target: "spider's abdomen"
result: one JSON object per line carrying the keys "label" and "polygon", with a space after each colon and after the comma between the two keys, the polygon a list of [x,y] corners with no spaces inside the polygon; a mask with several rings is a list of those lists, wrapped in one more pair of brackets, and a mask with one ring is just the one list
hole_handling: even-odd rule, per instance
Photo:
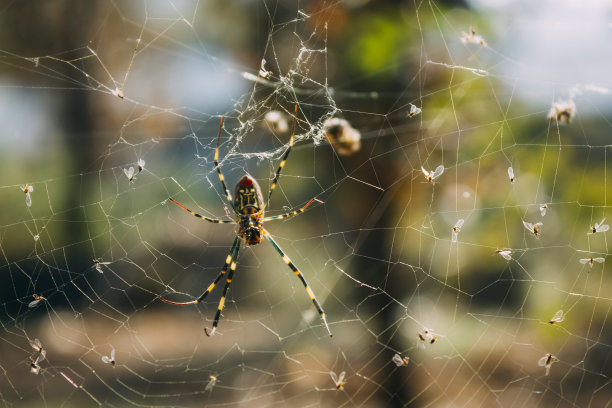
{"label": "spider's abdomen", "polygon": [[234,195],[234,204],[237,212],[241,215],[249,215],[261,212],[263,201],[261,190],[256,180],[247,174],[240,179],[235,188]]}

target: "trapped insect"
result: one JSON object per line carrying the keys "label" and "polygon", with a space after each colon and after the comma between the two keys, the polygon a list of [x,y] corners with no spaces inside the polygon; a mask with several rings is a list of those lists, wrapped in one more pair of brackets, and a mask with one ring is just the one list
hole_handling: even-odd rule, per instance
{"label": "trapped insect", "polygon": [[43,347],[39,339],[35,338],[36,339],[30,341],[30,346],[34,349],[35,353],[32,358],[32,362],[30,366],[30,372],[34,374],[39,374],[41,368],[39,364],[41,362],[46,358],[46,351]]}
{"label": "trapped insect", "polygon": [[329,142],[338,154],[343,155],[350,155],[358,151],[361,146],[361,135],[359,131],[353,128],[347,120],[338,118],[331,118],[324,121],[322,129],[324,134]]}
{"label": "trapped insect", "polygon": [[527,222],[523,221],[523,224],[526,229],[533,233],[536,238],[539,238],[540,232],[539,230],[542,225],[543,227],[543,223],[541,222],[534,224]]}
{"label": "trapped insect", "polygon": [[275,134],[279,134],[287,132],[289,129],[289,125],[284,113],[274,110],[275,111],[270,111],[266,113],[264,117],[264,121]]}
{"label": "trapped insect", "polygon": [[236,268],[239,250],[243,240],[246,245],[255,245],[267,239],[286,264],[300,280],[319,314],[328,334],[332,336],[323,310],[301,272],[284,253],[280,247],[263,226],[264,221],[269,221],[289,218],[304,212],[309,205],[314,202],[314,198],[300,209],[280,215],[268,217],[264,217],[264,211],[269,204],[270,200],[288,156],[294,143],[297,109],[296,103],[293,121],[293,128],[290,139],[289,145],[282,158],[270,187],[266,202],[264,202],[261,190],[256,180],[247,174],[240,179],[235,188],[233,201],[224,180],[225,180],[218,162],[220,137],[223,125],[223,118],[221,119],[214,158],[214,162],[224,193],[236,216],[236,220],[222,220],[205,217],[190,210],[170,197],[170,200],[194,216],[212,223],[237,224],[238,230],[224,265],[221,271],[214,281],[197,299],[186,302],[176,302],[160,297],[163,302],[174,305],[185,305],[198,304],[209,294],[230,268],[214,319],[211,331],[204,329],[207,336],[212,336],[216,330],[229,288]]}
{"label": "trapped insect", "polygon": [[421,348],[425,348],[427,344],[434,344],[434,343],[437,339],[437,337],[436,337],[431,329],[424,328],[422,332],[418,332],[417,336],[418,340],[417,345]]}
{"label": "trapped insect", "polygon": [[594,264],[594,262],[600,263],[604,263],[605,262],[605,258],[601,257],[595,258],[590,257],[592,258],[584,258],[579,260],[580,263],[583,264],[590,264],[588,265],[592,268]]}
{"label": "trapped insect", "polygon": [[39,296],[35,294],[33,294],[33,296],[34,300],[29,303],[28,306],[29,308],[33,308],[37,306],[40,302],[45,300],[47,299],[42,296]]}
{"label": "trapped insect", "polygon": [[398,354],[395,354],[392,359],[392,360],[398,367],[403,366],[407,366],[409,362],[409,357],[402,357]]}
{"label": "trapped insect", "polygon": [[554,325],[563,322],[565,318],[563,310],[558,310],[549,322],[549,324]]}
{"label": "trapped insect", "polygon": [[550,368],[553,363],[559,361],[556,357],[549,353],[548,352],[545,356],[539,359],[538,364],[540,366],[545,367],[546,371],[545,375],[548,376],[550,371]]}
{"label": "trapped insect", "polygon": [[212,391],[218,380],[216,376],[212,375],[209,376],[209,381],[206,386],[205,388],[205,392],[208,391]]}
{"label": "trapped insect", "polygon": [[606,219],[605,217],[600,223],[595,223],[595,225],[590,227],[590,233],[593,234],[597,233],[598,232],[604,232],[609,230],[609,225],[605,224],[603,224]]}
{"label": "trapped insect", "polygon": [[464,219],[459,219],[456,223],[452,229],[452,242],[457,242],[458,236],[458,234],[464,223]]}
{"label": "trapped insect", "polygon": [[571,124],[573,118],[576,112],[576,106],[574,102],[570,100],[571,101],[566,101],[554,102],[551,107],[547,116],[547,119],[557,121],[555,122],[566,124]]}
{"label": "trapped insect", "polygon": [[408,113],[408,117],[411,118],[421,113],[422,111],[422,109],[412,104],[410,104],[410,109]]}
{"label": "trapped insect", "polygon": [[113,366],[115,366],[115,350],[116,349],[112,348],[110,353],[110,357],[105,355],[101,357],[102,362],[107,363],[105,364],[110,364]]}
{"label": "trapped insect", "polygon": [[335,385],[337,390],[341,390],[345,389],[343,388],[346,383],[344,380],[345,376],[345,371],[342,372],[337,376],[335,372],[331,371],[329,373]]}
{"label": "trapped insect", "polygon": [[30,207],[31,207],[32,203],[31,197],[31,193],[34,191],[33,186],[27,184],[24,186],[20,186],[20,189],[24,192],[26,197],[25,200],[27,206]]}
{"label": "trapped insect", "polygon": [[510,165],[507,170],[509,179],[511,183],[514,183],[515,181],[515,177],[513,168]]}
{"label": "trapped insect", "polygon": [[103,262],[101,258],[94,258],[93,261],[95,269],[100,273],[103,273],[102,266],[111,264],[111,262]]}
{"label": "trapped insect", "polygon": [[124,173],[128,179],[129,182],[132,182],[135,178],[136,174],[133,166],[130,166],[129,169],[123,169]]}
{"label": "trapped insect", "polygon": [[542,217],[544,217],[546,214],[548,208],[547,204],[543,204],[539,206],[539,209]]}
{"label": "trapped insect", "polygon": [[442,175],[445,169],[443,165],[439,165],[434,171],[427,171],[422,165],[421,169],[428,183],[429,182],[430,183],[437,178]]}
{"label": "trapped insect", "polygon": [[139,159],[137,163],[138,173],[139,173],[144,169],[145,165],[145,161],[143,159]]}
{"label": "trapped insect", "polygon": [[505,250],[497,249],[495,252],[497,253],[505,259],[509,261],[513,258],[511,258],[512,251],[510,250]]}
{"label": "trapped insect", "polygon": [[477,34],[476,30],[473,28],[471,28],[469,33],[462,32],[462,34],[461,39],[462,43],[466,44],[470,43],[479,44],[483,46],[487,46],[487,44],[483,37]]}

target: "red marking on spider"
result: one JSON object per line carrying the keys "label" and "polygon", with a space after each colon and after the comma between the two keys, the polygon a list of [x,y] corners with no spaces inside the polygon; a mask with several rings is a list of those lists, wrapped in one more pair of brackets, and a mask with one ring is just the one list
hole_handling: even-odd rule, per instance
{"label": "red marking on spider", "polygon": [[239,182],[241,187],[251,187],[253,186],[253,182],[249,177],[245,176]]}

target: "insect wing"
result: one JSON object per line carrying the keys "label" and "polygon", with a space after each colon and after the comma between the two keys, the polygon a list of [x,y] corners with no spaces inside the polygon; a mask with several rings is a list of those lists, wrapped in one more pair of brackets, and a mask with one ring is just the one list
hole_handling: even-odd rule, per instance
{"label": "insect wing", "polygon": [[549,356],[547,355],[538,360],[538,366],[542,366],[543,367],[547,365],[547,361],[549,358]]}
{"label": "insect wing", "polygon": [[523,224],[525,228],[531,232],[535,231],[534,230],[534,224],[527,222],[523,221]]}
{"label": "insect wing", "polygon": [[609,225],[601,225],[601,224],[596,227],[598,233],[599,232],[604,232],[609,230]]}
{"label": "insect wing", "polygon": [[114,361],[115,359],[115,350],[114,347],[111,351],[110,356],[110,360]]}
{"label": "insect wing", "polygon": [[498,253],[505,259],[509,261],[509,260],[513,259],[511,257],[511,251],[509,250],[500,250],[496,251]]}
{"label": "insect wing", "polygon": [[564,315],[563,310],[558,310],[553,317],[549,322],[550,324],[554,324],[562,322],[564,319]]}
{"label": "insect wing", "polygon": [[30,341],[30,344],[31,346],[35,351],[40,352],[42,349],[42,345],[39,339],[38,338],[34,338],[36,339]]}
{"label": "insect wing", "polygon": [[595,258],[592,260],[598,263],[603,263],[605,262],[605,258],[601,257],[597,257],[599,258]]}
{"label": "insect wing", "polygon": [[334,384],[338,385],[339,382],[337,376],[335,372],[331,371],[329,373],[334,383]]}
{"label": "insect wing", "polygon": [[435,170],[431,176],[432,180],[438,178],[443,173],[445,169],[443,165],[439,165]]}
{"label": "insect wing", "polygon": [[27,192],[26,195],[25,201],[27,206],[30,207],[31,207],[32,203],[30,192]]}
{"label": "insect wing", "polygon": [[140,172],[144,169],[145,163],[145,161],[143,159],[139,159],[137,163],[138,168],[138,172]]}
{"label": "insect wing", "polygon": [[591,260],[591,258],[584,258],[579,260],[580,264],[584,264],[582,265],[589,263]]}
{"label": "insect wing", "polygon": [[123,170],[125,174],[129,181],[132,181],[134,177],[134,169],[133,167],[129,167],[129,169],[125,169],[125,167]]}
{"label": "insect wing", "polygon": [[37,306],[42,299],[43,301],[43,298],[36,298],[35,300],[31,301],[28,305],[29,308],[33,308]]}
{"label": "insect wing", "polygon": [[422,165],[421,169],[426,178],[429,178],[430,174]]}
{"label": "insect wing", "polygon": [[514,183],[515,178],[514,171],[512,167],[508,167],[507,171],[508,173],[509,178],[512,184],[513,183]]}
{"label": "insect wing", "polygon": [[210,381],[207,384],[205,388],[205,391],[212,391],[213,388],[216,384],[217,379],[216,377],[211,375],[210,377]]}
{"label": "insect wing", "polygon": [[36,364],[37,363],[32,363],[31,365],[30,372],[36,375],[38,375],[40,371],[41,367]]}
{"label": "insect wing", "polygon": [[393,362],[399,367],[404,365],[404,361],[403,360],[399,354],[395,354],[392,359]]}
{"label": "insect wing", "polygon": [[454,229],[452,231],[452,242],[457,242],[458,238],[458,230]]}
{"label": "insect wing", "polygon": [[541,214],[542,218],[543,217],[546,215],[547,209],[547,204],[544,204],[539,207]]}
{"label": "insect wing", "polygon": [[344,381],[345,376],[346,372],[344,371],[340,373],[338,380],[339,383],[343,383]]}
{"label": "insect wing", "polygon": [[102,356],[101,361],[107,364],[109,364],[111,362],[110,358],[107,356]]}
{"label": "insect wing", "polygon": [[464,224],[464,219],[459,219],[454,226],[454,228],[458,229],[462,228],[462,227]]}

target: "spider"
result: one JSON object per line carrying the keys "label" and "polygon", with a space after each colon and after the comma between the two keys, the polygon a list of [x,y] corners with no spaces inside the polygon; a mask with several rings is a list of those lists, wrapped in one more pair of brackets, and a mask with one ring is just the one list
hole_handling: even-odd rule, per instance
{"label": "spider", "polygon": [[322,308],[301,272],[285,254],[277,243],[263,227],[264,222],[292,217],[305,211],[307,207],[315,201],[320,201],[313,198],[305,205],[297,210],[277,216],[264,217],[264,210],[268,205],[288,156],[294,143],[297,111],[296,103],[293,121],[293,127],[288,147],[283,156],[269,190],[267,200],[264,205],[262,193],[257,181],[247,173],[240,179],[235,188],[233,201],[224,179],[225,180],[218,162],[220,137],[223,125],[223,116],[220,122],[214,161],[222,187],[226,197],[237,217],[236,221],[214,219],[203,216],[194,212],[171,198],[171,201],[196,217],[212,223],[229,224],[238,224],[238,229],[235,238],[221,271],[212,284],[197,299],[186,302],[176,302],[160,297],[163,302],[173,305],[185,305],[198,304],[210,293],[225,274],[229,271],[214,319],[211,332],[204,328],[206,336],[211,336],[215,333],[236,266],[239,251],[242,240],[247,245],[255,245],[267,239],[288,266],[302,282],[308,295],[317,309],[329,335],[332,336]]}

